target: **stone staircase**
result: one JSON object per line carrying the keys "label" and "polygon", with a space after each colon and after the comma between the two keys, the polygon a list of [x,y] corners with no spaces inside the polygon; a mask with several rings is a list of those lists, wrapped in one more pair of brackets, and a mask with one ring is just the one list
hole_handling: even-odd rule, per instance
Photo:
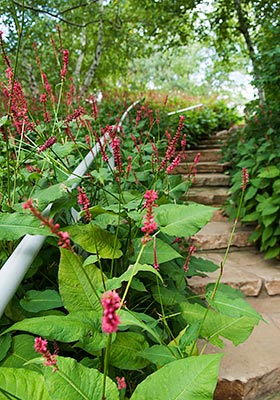
{"label": "stone staircase", "polygon": [[[220,350],[209,345],[206,352],[210,353],[220,351],[224,353],[221,365],[219,379],[214,398],[216,400],[280,400],[280,262],[275,260],[264,260],[261,254],[248,241],[249,236],[252,231],[253,227],[245,227],[238,224],[232,243],[221,281],[241,290],[247,297],[248,302],[263,316],[266,322],[260,322],[246,342],[236,347],[226,340],[224,349]],[[230,164],[221,163],[221,146],[228,133],[224,131],[203,142],[198,148],[187,152],[187,163],[191,164],[198,151],[201,155],[194,183],[189,193],[188,200],[204,204],[216,206],[218,210],[211,221],[195,236],[194,244],[198,250],[196,255],[214,262],[220,265],[224,255],[232,229],[233,223],[223,216],[222,207],[229,194],[229,178],[226,173]],[[207,284],[216,280],[218,271],[205,278],[194,277],[189,280],[189,285],[195,293],[203,295]],[[182,162],[176,172],[185,175],[187,170],[186,166]]]}

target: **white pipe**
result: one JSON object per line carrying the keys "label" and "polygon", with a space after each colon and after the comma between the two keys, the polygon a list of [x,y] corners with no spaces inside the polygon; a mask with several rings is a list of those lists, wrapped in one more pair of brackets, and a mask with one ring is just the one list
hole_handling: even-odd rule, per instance
{"label": "white pipe", "polygon": [[[46,238],[45,236],[37,235],[26,235],[0,270],[0,319],[3,314],[6,307],[12,298],[25,275],[41,248]],[[71,180],[75,178],[82,178],[91,165],[95,157],[101,149],[98,143],[97,143],[66,180]],[[123,121],[126,117],[130,110],[142,100],[138,100],[128,107],[128,108],[122,116],[119,124],[116,125],[117,129],[121,126]],[[49,215],[52,204],[51,204],[42,212],[45,216]],[[100,140],[102,146],[109,135],[104,135]],[[79,183],[75,182],[70,189],[73,189],[77,187]]]}
{"label": "white pipe", "polygon": [[[25,275],[41,248],[46,238],[45,236],[37,235],[26,235],[14,251],[0,270],[0,319],[3,314],[6,307],[12,298]],[[93,148],[81,162],[67,180],[70,180],[74,178],[82,178],[90,166],[96,156],[100,150],[99,144],[96,144]],[[52,204],[49,204],[43,212],[43,216],[48,216],[50,212]],[[78,186],[78,182],[75,182],[70,189],[73,189]],[[102,146],[106,137],[102,137],[101,140]]]}
{"label": "white pipe", "polygon": [[176,114],[187,111],[197,108],[205,106],[203,104],[199,104],[197,105],[191,106],[186,108],[171,112],[170,112],[167,114],[168,116]]}

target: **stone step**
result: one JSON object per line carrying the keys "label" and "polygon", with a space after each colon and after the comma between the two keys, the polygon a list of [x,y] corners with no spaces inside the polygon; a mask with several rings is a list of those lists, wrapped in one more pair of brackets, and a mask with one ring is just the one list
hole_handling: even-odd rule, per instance
{"label": "stone step", "polygon": [[[221,159],[222,155],[221,150],[218,148],[213,148],[211,149],[203,149],[199,151],[200,155],[199,162],[210,161],[217,161]],[[197,150],[187,150],[186,153],[186,161],[191,162],[193,162],[194,158],[197,156],[198,152]]]}
{"label": "stone step", "polygon": [[[229,169],[230,168],[230,164],[229,162],[225,163],[209,162],[199,162],[196,167],[197,173],[221,173]],[[180,163],[177,167],[173,169],[172,173],[175,174],[181,174],[185,175],[188,174],[193,164],[191,163]]]}
{"label": "stone step", "polygon": [[[194,237],[194,245],[200,250],[211,250],[224,249],[227,247],[231,234],[233,222],[225,221],[211,221],[200,230]],[[240,248],[245,247],[251,246],[248,240],[251,233],[252,233],[253,229],[252,227],[242,226],[238,223],[232,242],[232,246]]]}
{"label": "stone step", "polygon": [[[225,264],[221,282],[240,290],[248,297],[255,296],[260,296],[263,298],[270,296],[280,295],[280,261],[274,260],[264,260],[263,257],[256,248],[252,247],[253,248],[241,249],[237,251],[230,251]],[[215,282],[219,274],[219,270],[209,273],[207,277],[200,277],[196,276],[189,279],[188,283],[190,288],[196,293],[200,295],[204,295],[207,284]],[[225,251],[204,251],[195,253],[195,257],[200,257],[211,261],[220,266],[224,257]]]}
{"label": "stone step", "polygon": [[[211,186],[229,187],[229,181],[230,179],[228,175],[221,173],[198,173],[194,178],[192,183],[192,187]],[[183,178],[188,179],[186,178],[188,177],[183,175]]]}
{"label": "stone step", "polygon": [[236,347],[230,341],[226,341],[223,350],[210,345],[206,349],[205,353],[210,354],[220,352],[224,353],[220,366],[219,379],[213,400],[275,400],[279,399],[280,389],[280,348],[279,344],[280,332],[280,296],[276,296],[272,298],[252,298],[248,299],[249,303],[263,316],[265,322],[261,321],[247,340],[243,343]]}
{"label": "stone step", "polygon": [[211,187],[192,187],[188,193],[187,196],[187,200],[201,204],[207,205],[220,206],[224,204],[227,199],[229,195],[228,190],[228,189],[229,188],[209,186]]}

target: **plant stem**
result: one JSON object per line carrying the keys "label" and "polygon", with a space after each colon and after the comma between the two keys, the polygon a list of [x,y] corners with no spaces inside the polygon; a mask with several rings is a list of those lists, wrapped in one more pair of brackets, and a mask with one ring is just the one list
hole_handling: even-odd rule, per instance
{"label": "plant stem", "polygon": [[125,289],[125,291],[121,300],[120,308],[118,309],[121,309],[124,303],[130,286],[134,275],[135,270],[141,258],[143,252],[146,245],[147,244],[142,244],[142,246],[140,250],[136,261],[134,265],[133,266],[132,270],[131,275]]}
{"label": "plant stem", "polygon": [[[232,242],[233,238],[236,228],[240,213],[245,191],[243,189],[242,192],[240,199],[237,213],[233,226],[224,257],[221,263],[219,275],[216,281],[209,301],[197,333],[194,341],[193,342],[190,352],[190,356],[192,356],[195,346],[200,335],[205,321],[214,301],[217,291],[219,285],[223,274],[224,268],[229,252]],[[206,347],[206,344],[202,349],[201,353],[202,355]]]}
{"label": "plant stem", "polygon": [[107,345],[105,353],[104,363],[103,378],[103,379],[102,398],[100,399],[104,400],[107,398],[105,397],[106,391],[106,380],[108,373],[109,356],[112,339],[112,334],[109,334],[108,339]]}

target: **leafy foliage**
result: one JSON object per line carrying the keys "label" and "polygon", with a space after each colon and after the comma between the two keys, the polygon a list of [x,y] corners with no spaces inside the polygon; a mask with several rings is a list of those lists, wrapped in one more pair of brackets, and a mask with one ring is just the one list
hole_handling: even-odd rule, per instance
{"label": "leafy foliage", "polygon": [[251,223],[255,224],[255,231],[251,236],[251,240],[258,245],[261,251],[265,252],[265,258],[272,258],[276,257],[280,254],[279,229],[280,204],[279,201],[279,182],[280,166],[279,151],[280,147],[279,136],[279,120],[278,105],[259,108],[255,111],[254,107],[249,113],[244,130],[240,131],[237,136],[232,138],[232,141],[224,150],[227,159],[233,160],[232,183],[231,191],[232,195],[227,207],[227,211],[232,218],[236,215],[238,197],[240,193],[240,168],[247,167],[250,178],[241,213],[243,223]]}

